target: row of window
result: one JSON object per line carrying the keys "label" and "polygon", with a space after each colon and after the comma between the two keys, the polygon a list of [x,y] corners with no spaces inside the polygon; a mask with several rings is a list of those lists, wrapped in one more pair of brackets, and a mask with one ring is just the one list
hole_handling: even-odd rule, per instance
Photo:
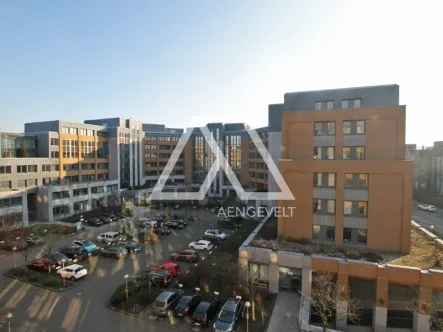
{"label": "row of window", "polygon": [[[169,159],[171,157],[171,153],[145,153],[144,156],[145,159],[157,159],[157,157],[163,159]],[[180,158],[184,158],[184,155],[182,154],[178,157]]]}
{"label": "row of window", "polygon": [[[363,189],[367,189],[369,184],[369,174],[353,173],[344,173],[344,188]],[[332,188],[336,186],[336,173],[313,173],[313,183],[314,187],[330,187]]]}
{"label": "row of window", "polygon": [[[364,135],[366,132],[366,120],[355,120],[353,121],[343,121],[343,125],[342,130],[343,135]],[[324,121],[320,122],[314,122],[314,136],[334,136],[336,133],[336,123],[333,121]]]}
{"label": "row of window", "polygon": [[[346,216],[352,216],[367,217],[368,213],[368,202],[364,201],[344,201],[344,210],[343,214]],[[321,199],[313,198],[313,212],[321,214],[336,214],[336,201],[328,199]]]}
{"label": "row of window", "polygon": [[249,159],[263,159],[263,158],[259,152],[255,153],[249,153],[248,156]]}
{"label": "row of window", "polygon": [[[163,162],[147,161],[149,162],[145,162],[145,166],[148,167],[165,167],[167,164],[167,162]],[[174,167],[183,167],[184,165],[184,163],[182,162],[178,162],[176,163],[175,163]]]}
{"label": "row of window", "polygon": [[[352,146],[354,147],[342,147],[342,160],[365,160],[365,147]],[[314,159],[321,160],[335,160],[335,147],[314,147]]]}
{"label": "row of window", "polygon": [[76,135],[89,136],[95,136],[95,134],[99,137],[109,137],[108,132],[103,130],[96,131],[94,130],[86,129],[82,129],[71,127],[67,127],[63,126],[61,129],[61,133],[66,134]]}
{"label": "row of window", "polygon": [[[58,192],[53,192],[52,194],[52,198],[53,200],[58,199],[62,199],[71,197],[69,191],[60,191]],[[80,189],[74,189],[73,192],[73,197],[86,196],[88,195],[88,188],[82,188]],[[91,187],[91,192],[92,194],[103,193],[104,191],[104,187],[102,186],[98,186],[94,187]],[[107,185],[106,188],[107,192],[110,192],[118,190],[118,185],[114,184],[115,185]]]}
{"label": "row of window", "polygon": [[180,140],[180,136],[146,136],[145,139],[147,141],[178,141]]}
{"label": "row of window", "polygon": [[[162,171],[152,170],[147,170],[144,172],[144,176],[156,176],[161,175]],[[184,175],[184,171],[182,170],[172,170],[170,174],[171,176],[180,175]]]}
{"label": "row of window", "polygon": [[[363,229],[343,228],[343,241],[348,243],[352,243],[367,244],[367,229]],[[313,225],[313,240],[326,240],[335,241],[335,227],[331,226],[327,226]]]}
{"label": "row of window", "polygon": [[[341,102],[341,108],[343,109],[354,108],[358,108],[362,107],[362,100],[360,99],[343,99]],[[335,108],[335,102],[330,100],[327,100],[323,101],[316,101],[315,104],[315,110],[331,110]]]}
{"label": "row of window", "polygon": [[37,165],[20,165],[18,166],[17,167],[17,173],[36,173],[38,172],[38,168]]}
{"label": "row of window", "polygon": [[258,172],[249,172],[249,177],[252,178],[262,179],[266,179],[268,178],[267,174]]}
{"label": "row of window", "polygon": [[5,208],[7,208],[17,206],[21,206],[22,204],[22,197],[12,197],[14,198],[10,198],[0,199],[0,209]]}

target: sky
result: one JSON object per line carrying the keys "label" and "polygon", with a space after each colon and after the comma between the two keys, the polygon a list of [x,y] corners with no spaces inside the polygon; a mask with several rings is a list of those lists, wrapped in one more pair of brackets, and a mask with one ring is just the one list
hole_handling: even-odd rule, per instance
{"label": "sky", "polygon": [[0,6],[0,131],[23,132],[23,123],[57,119],[78,122],[88,119],[111,117],[131,118],[178,128],[188,127],[190,117],[209,117],[212,122],[244,122],[255,128],[268,125],[268,104],[283,102],[283,95],[287,92],[386,84],[400,84],[400,103],[407,106],[407,142],[427,146],[443,138],[441,127],[443,106],[440,102],[443,72],[442,1],[350,0],[234,0],[210,1],[200,0],[116,1],[112,0],[44,1],[2,0]]}

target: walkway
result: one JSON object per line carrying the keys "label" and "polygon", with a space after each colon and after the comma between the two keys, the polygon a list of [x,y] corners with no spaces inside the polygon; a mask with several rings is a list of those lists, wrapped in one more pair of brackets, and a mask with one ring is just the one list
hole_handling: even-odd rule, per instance
{"label": "walkway", "polygon": [[298,332],[300,331],[299,324],[300,298],[298,295],[282,294],[278,294],[273,310],[267,331],[268,332],[272,332],[293,331]]}

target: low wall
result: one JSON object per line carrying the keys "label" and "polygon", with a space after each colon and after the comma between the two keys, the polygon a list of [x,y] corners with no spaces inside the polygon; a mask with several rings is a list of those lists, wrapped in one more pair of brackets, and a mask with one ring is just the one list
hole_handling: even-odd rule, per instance
{"label": "low wall", "polygon": [[442,250],[443,250],[443,240],[438,238],[437,236],[428,230],[417,223],[415,221],[411,220],[411,224],[413,228],[414,228],[420,232],[426,237],[429,239],[433,240],[437,246],[438,247]]}

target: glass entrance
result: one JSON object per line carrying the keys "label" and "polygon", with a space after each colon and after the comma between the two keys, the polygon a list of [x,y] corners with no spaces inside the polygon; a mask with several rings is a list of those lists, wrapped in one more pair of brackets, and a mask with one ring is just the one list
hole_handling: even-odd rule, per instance
{"label": "glass entrance", "polygon": [[302,269],[279,267],[279,291],[289,293],[298,293],[301,291],[302,273]]}

